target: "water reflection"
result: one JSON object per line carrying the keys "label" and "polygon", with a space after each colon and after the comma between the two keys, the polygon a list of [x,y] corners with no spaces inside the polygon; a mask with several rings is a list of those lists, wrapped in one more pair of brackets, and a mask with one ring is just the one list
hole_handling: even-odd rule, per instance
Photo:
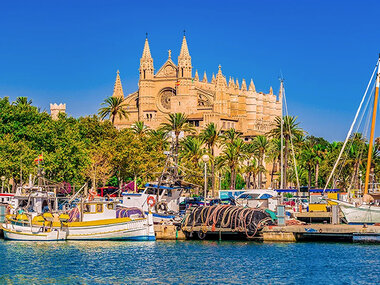
{"label": "water reflection", "polygon": [[94,242],[84,241],[49,242],[22,242],[0,241],[0,250],[2,254],[0,261],[0,283],[39,284],[59,283],[70,284],[84,284],[88,283],[109,284],[153,283],[160,284],[176,283],[185,284],[200,284],[220,283],[237,284],[248,283],[265,284],[272,283],[317,284],[326,283],[330,284],[353,283],[378,283],[380,263],[379,246],[367,246],[351,244],[299,243],[265,243],[226,241],[168,241],[146,242],[98,241]]}

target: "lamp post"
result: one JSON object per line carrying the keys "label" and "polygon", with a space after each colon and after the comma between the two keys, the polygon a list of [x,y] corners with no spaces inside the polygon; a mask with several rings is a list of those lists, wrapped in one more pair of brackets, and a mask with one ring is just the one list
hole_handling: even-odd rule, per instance
{"label": "lamp post", "polygon": [[207,189],[207,164],[209,160],[209,156],[206,154],[202,156],[202,159],[204,163],[204,206],[206,206]]}
{"label": "lamp post", "polygon": [[4,193],[4,182],[6,178],[5,176],[1,176],[2,184],[1,193]]}

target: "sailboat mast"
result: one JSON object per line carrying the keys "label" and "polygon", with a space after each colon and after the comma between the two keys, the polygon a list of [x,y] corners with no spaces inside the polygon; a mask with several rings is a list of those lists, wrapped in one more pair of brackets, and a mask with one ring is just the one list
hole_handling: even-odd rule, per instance
{"label": "sailboat mast", "polygon": [[284,171],[283,152],[283,126],[284,122],[283,117],[283,79],[281,78],[280,90],[280,94],[281,98],[280,97],[281,103],[281,135],[280,139],[281,141],[280,146],[281,150],[280,159],[281,176],[280,179],[281,183],[280,185],[280,189],[284,189],[284,183],[283,179],[284,175]]}
{"label": "sailboat mast", "polygon": [[371,126],[371,130],[369,144],[368,155],[366,172],[365,181],[365,185],[364,194],[368,194],[369,174],[370,176],[371,164],[373,147],[376,118],[379,92],[380,78],[380,56],[379,54],[378,69],[376,81],[376,85],[374,102],[373,109]]}

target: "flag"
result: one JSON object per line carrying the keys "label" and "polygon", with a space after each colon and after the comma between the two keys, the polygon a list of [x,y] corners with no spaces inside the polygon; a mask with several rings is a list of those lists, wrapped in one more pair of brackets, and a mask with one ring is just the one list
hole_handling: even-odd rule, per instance
{"label": "flag", "polygon": [[178,86],[180,85],[180,81],[178,79],[176,83],[175,82],[176,86]]}
{"label": "flag", "polygon": [[122,188],[123,193],[125,191],[129,192],[127,191],[134,191],[135,189],[135,183],[133,180],[128,183],[125,183]]}
{"label": "flag", "polygon": [[36,158],[35,158],[34,162],[38,164],[41,160],[42,163],[43,159],[43,155],[41,154]]}

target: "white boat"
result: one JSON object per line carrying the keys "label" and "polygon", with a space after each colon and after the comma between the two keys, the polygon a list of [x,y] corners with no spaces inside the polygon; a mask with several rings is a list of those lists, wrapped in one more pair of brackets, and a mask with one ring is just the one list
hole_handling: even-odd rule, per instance
{"label": "white boat", "polygon": [[340,208],[349,224],[371,224],[380,223],[380,207],[375,205],[363,204],[356,206],[350,203],[332,199],[329,200],[338,203]]}
{"label": "white boat", "polygon": [[142,211],[136,208],[117,207],[117,201],[92,200],[79,203],[76,207],[70,210],[68,214],[55,214],[47,213],[35,216],[31,214],[26,215],[25,213],[7,216],[7,221],[2,226],[5,238],[13,240],[26,240],[37,241],[60,240],[64,239],[69,240],[127,240],[146,241],[155,240],[155,235],[152,215],[150,214],[146,217]]}
{"label": "white boat", "polygon": [[137,208],[117,207],[117,202],[109,201],[94,201],[83,202],[83,210],[80,205],[71,210],[69,222],[63,223],[63,227],[67,232],[67,240],[145,240],[143,241],[155,240],[155,235],[154,231],[153,218],[151,214],[146,217],[142,211]]}
{"label": "white boat", "polygon": [[66,240],[67,236],[67,232],[58,228],[48,229],[44,231],[43,227],[16,226],[10,223],[6,223],[1,226],[2,230],[3,230],[4,238],[9,240],[32,241],[55,241]]}
{"label": "white boat", "polygon": [[277,210],[276,209],[277,203],[277,193],[275,190],[263,189],[256,189],[252,190],[248,190],[244,192],[235,198],[236,205],[241,206],[242,206],[253,208],[267,208],[273,211]]}
{"label": "white boat", "polygon": [[152,212],[154,223],[159,223],[165,221],[173,221],[176,217],[179,211],[179,205],[182,199],[181,195],[183,191],[183,187],[170,187],[161,185],[159,186],[155,184],[145,184],[146,188],[140,193],[122,192],[122,205],[125,207],[136,207],[143,210],[145,213]]}

